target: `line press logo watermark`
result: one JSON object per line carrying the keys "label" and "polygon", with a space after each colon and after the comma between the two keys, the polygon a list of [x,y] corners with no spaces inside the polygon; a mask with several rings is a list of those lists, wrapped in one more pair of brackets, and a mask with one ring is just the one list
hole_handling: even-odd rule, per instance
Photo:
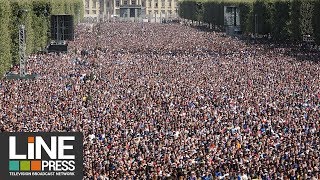
{"label": "line press logo watermark", "polygon": [[4,153],[0,153],[0,158],[1,162],[5,163],[4,168],[0,168],[0,179],[24,180],[33,179],[33,180],[40,179],[44,179],[44,177],[49,180],[51,179],[68,180],[81,180],[83,176],[82,168],[83,170],[83,153],[82,151],[83,137],[82,133],[69,133],[65,132],[57,133],[24,133],[21,132],[17,133],[0,133],[0,140],[1,144],[4,144]]}

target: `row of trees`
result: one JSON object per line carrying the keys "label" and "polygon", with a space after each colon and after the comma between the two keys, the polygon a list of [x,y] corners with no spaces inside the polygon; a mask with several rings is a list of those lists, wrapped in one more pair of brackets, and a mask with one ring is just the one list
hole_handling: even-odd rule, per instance
{"label": "row of trees", "polygon": [[18,37],[19,25],[22,24],[26,26],[26,53],[29,54],[37,51],[46,46],[50,37],[50,15],[55,14],[73,14],[75,22],[78,22],[79,18],[82,18],[84,13],[82,0],[0,0],[0,63],[0,76],[9,69],[12,64],[18,63],[19,47]]}
{"label": "row of trees", "polygon": [[185,0],[180,2],[179,7],[179,14],[181,18],[208,23],[216,27],[224,28],[224,6],[237,6],[240,10],[240,17],[241,29],[243,33],[248,34],[258,32],[258,34],[266,35],[270,33],[275,40],[282,40],[301,41],[304,34],[314,36],[317,43],[320,43],[320,0],[206,0]]}

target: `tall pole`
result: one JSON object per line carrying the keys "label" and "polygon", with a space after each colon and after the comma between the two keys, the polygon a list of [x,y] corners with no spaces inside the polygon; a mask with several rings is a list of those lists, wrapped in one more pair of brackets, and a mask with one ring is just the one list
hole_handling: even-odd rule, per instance
{"label": "tall pole", "polygon": [[59,26],[59,16],[57,16],[57,20],[56,25],[57,29],[56,27],[57,31],[57,35],[56,40],[59,42],[60,41],[59,36],[60,27]]}
{"label": "tall pole", "polygon": [[19,28],[19,52],[20,68],[20,77],[25,77],[26,74],[25,69],[26,62],[25,57],[26,46],[25,37],[25,27],[24,25],[20,25]]}
{"label": "tall pole", "polygon": [[140,10],[141,24],[141,29],[143,29],[143,22],[142,9],[143,8],[142,3],[143,0],[140,0]]}
{"label": "tall pole", "polygon": [[234,26],[237,26],[237,7],[234,7]]}
{"label": "tall pole", "polygon": [[255,14],[255,38],[257,36],[258,32],[258,16],[259,15]]}
{"label": "tall pole", "polygon": [[78,25],[80,22],[80,9],[78,9]]}
{"label": "tall pole", "polygon": [[62,32],[60,36],[62,36],[62,38],[60,38],[60,41],[64,41],[66,39],[65,36],[65,29],[66,29],[65,25],[65,21],[63,19],[62,22],[62,28],[61,26]]}
{"label": "tall pole", "polygon": [[101,23],[101,20],[104,21],[103,13],[104,11],[104,0],[100,0],[99,3],[99,18]]}

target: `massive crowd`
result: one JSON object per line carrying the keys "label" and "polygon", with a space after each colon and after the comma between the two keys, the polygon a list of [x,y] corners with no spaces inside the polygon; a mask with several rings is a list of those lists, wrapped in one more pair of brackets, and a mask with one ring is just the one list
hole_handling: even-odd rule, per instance
{"label": "massive crowd", "polygon": [[39,79],[22,81],[0,80],[0,132],[11,131],[17,132],[26,131],[81,131],[84,135],[84,179],[96,180],[115,179],[184,179],[192,180],[231,179],[307,179],[315,180],[320,178],[320,67],[318,62],[307,60],[303,61],[287,54],[288,48],[279,48],[268,45],[250,44],[218,33],[201,31],[190,27],[178,24],[120,23],[115,22],[92,26],[83,24],[77,27],[75,40],[69,43],[69,54],[57,54],[31,55],[28,61],[28,72],[39,73]]}

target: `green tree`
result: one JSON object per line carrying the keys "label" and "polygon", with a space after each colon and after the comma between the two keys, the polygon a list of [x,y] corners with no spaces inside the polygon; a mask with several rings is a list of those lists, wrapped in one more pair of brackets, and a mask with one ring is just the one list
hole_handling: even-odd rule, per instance
{"label": "green tree", "polygon": [[9,27],[8,29],[9,26],[11,14],[10,5],[8,0],[0,0],[0,33],[0,76],[2,76],[10,67],[12,62],[11,61],[12,58],[10,50],[11,48],[11,41]]}
{"label": "green tree", "polygon": [[291,21],[290,16],[291,6],[289,1],[282,1],[278,0],[273,3],[272,14],[272,26],[271,31],[272,37],[276,40],[282,41],[284,40],[288,40],[290,36],[290,25]]}
{"label": "green tree", "polygon": [[320,0],[316,0],[318,1],[315,1],[314,5],[313,18],[313,28],[315,40],[319,45],[320,43]]}

